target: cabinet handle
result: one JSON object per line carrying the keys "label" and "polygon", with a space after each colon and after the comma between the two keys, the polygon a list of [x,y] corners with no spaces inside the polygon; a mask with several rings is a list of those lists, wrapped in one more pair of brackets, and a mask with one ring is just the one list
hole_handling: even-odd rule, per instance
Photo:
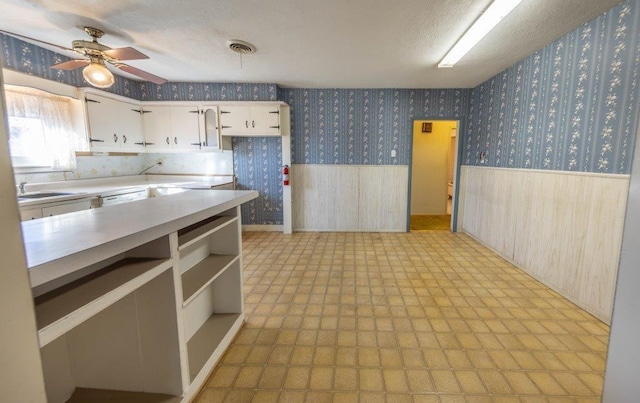
{"label": "cabinet handle", "polygon": [[145,142],[141,144],[144,144],[145,146],[148,145],[155,145],[155,143]]}
{"label": "cabinet handle", "polygon": [[126,135],[121,136],[123,137],[123,143],[125,143],[126,145],[127,139]]}
{"label": "cabinet handle", "polygon": [[197,146],[195,145],[200,146],[201,146],[201,143],[191,143],[191,145]]}
{"label": "cabinet handle", "polygon": [[232,126],[228,126],[222,125],[221,128],[223,129],[232,128]]}
{"label": "cabinet handle", "polygon": [[189,111],[189,113],[196,113],[197,114],[201,112],[198,110],[191,110],[193,111]]}
{"label": "cabinet handle", "polygon": [[137,145],[141,145],[144,146],[145,144],[145,142],[137,142],[133,144]]}
{"label": "cabinet handle", "polygon": [[166,140],[166,144],[168,144],[169,146],[170,142],[169,137],[167,137]]}
{"label": "cabinet handle", "polygon": [[278,114],[281,112],[278,110],[276,111],[269,111],[270,114]]}
{"label": "cabinet handle", "polygon": [[174,144],[178,145],[176,144],[178,144],[177,139],[177,137],[174,137]]}
{"label": "cabinet handle", "polygon": [[114,142],[117,142],[118,140],[118,138],[117,134],[113,133],[115,134],[113,134]]}
{"label": "cabinet handle", "polygon": [[99,103],[101,102],[96,100],[90,99],[85,97],[85,102]]}
{"label": "cabinet handle", "polygon": [[223,114],[227,114],[232,112],[228,111],[221,110],[220,113]]}
{"label": "cabinet handle", "polygon": [[89,138],[89,141],[92,142],[104,142],[104,140]]}
{"label": "cabinet handle", "polygon": [[252,120],[252,128],[255,128],[255,122],[256,121]]}
{"label": "cabinet handle", "polygon": [[248,120],[246,120],[245,123],[246,128],[248,128]]}
{"label": "cabinet handle", "polygon": [[279,124],[278,126],[269,126],[269,128],[280,129],[280,128]]}

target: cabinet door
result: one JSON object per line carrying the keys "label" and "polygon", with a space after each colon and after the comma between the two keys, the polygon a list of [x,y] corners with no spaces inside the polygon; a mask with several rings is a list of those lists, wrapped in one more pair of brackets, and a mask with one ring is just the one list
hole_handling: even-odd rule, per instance
{"label": "cabinet door", "polygon": [[140,152],[144,151],[144,133],[140,105],[119,101],[117,107],[118,111],[117,120],[118,127],[117,134],[119,138],[120,146],[122,151],[129,151]]}
{"label": "cabinet door", "polygon": [[210,150],[215,150],[220,149],[220,139],[217,121],[218,111],[217,106],[203,106],[201,110],[200,120],[201,126],[201,140],[203,143],[203,147]]}
{"label": "cabinet door", "polygon": [[268,105],[262,106],[251,106],[251,118],[249,124],[252,133],[256,135],[280,135],[280,110],[279,105]]}
{"label": "cabinet door", "polygon": [[104,151],[113,150],[118,150],[120,147],[119,138],[117,134],[118,128],[119,110],[118,101],[97,95],[89,94],[85,95],[89,133],[89,140],[92,150]]}
{"label": "cabinet door", "polygon": [[169,106],[144,106],[143,122],[146,146],[147,151],[158,151],[171,149],[171,139],[172,135],[171,128],[171,111]]}
{"label": "cabinet door", "polygon": [[172,147],[181,150],[199,150],[201,144],[199,128],[199,108],[196,106],[171,106],[171,130],[172,128],[171,143]]}
{"label": "cabinet door", "polygon": [[250,106],[222,106],[220,109],[220,130],[222,135],[250,135]]}

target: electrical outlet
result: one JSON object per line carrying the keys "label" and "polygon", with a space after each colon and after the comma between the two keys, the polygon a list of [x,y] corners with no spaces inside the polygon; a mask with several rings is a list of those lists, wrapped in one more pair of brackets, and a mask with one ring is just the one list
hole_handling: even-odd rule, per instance
{"label": "electrical outlet", "polygon": [[391,150],[391,157],[394,158],[395,158],[397,154],[396,155],[396,150]]}

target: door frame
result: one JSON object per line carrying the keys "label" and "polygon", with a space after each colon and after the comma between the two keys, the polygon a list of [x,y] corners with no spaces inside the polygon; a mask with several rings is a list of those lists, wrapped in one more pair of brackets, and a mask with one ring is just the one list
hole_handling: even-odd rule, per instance
{"label": "door frame", "polygon": [[462,145],[464,137],[465,117],[425,117],[423,118],[416,118],[412,119],[409,153],[408,182],[406,232],[410,232],[410,226],[411,206],[413,157],[414,134],[413,129],[415,121],[457,121],[457,127],[456,151],[454,154],[454,165],[453,180],[454,184],[452,198],[452,204],[450,232],[458,232],[458,203],[459,181],[463,149]]}

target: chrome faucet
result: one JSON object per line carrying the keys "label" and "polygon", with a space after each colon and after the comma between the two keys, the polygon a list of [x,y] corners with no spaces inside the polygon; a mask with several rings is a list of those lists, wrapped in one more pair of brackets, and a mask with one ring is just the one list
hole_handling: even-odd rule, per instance
{"label": "chrome faucet", "polygon": [[25,189],[25,185],[28,183],[26,181],[19,183],[19,190],[20,194],[24,194],[26,193]]}

